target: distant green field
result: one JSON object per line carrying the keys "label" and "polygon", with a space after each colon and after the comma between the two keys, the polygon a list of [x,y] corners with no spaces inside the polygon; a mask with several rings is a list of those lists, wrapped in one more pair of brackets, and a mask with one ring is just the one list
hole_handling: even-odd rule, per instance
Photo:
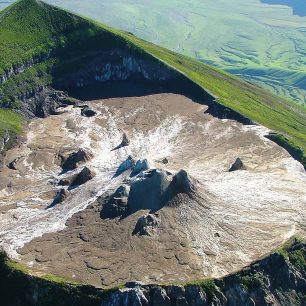
{"label": "distant green field", "polygon": [[109,25],[131,32],[142,38],[160,45],[172,50],[192,57],[239,75],[249,81],[257,83],[280,95],[288,97],[292,100],[306,104],[306,17],[295,16],[289,7],[261,3],[260,0],[167,0],[146,1],[142,0],[118,0],[114,1],[102,0],[47,0],[49,4],[54,4],[89,17]]}

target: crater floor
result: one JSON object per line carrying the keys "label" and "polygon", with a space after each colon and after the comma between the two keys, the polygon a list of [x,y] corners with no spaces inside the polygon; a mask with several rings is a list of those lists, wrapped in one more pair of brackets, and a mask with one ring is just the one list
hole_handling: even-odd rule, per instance
{"label": "crater floor", "polygon": [[[305,234],[306,209],[305,172],[301,164],[291,158],[286,151],[264,137],[269,131],[259,126],[245,126],[235,121],[218,119],[204,113],[207,107],[196,103],[184,96],[167,93],[137,97],[117,98],[85,102],[97,115],[90,117],[82,117],[80,108],[71,106],[61,109],[62,113],[43,119],[36,119],[30,123],[25,140],[6,155],[0,174],[0,244],[11,256],[25,263],[35,271],[52,273],[102,287],[111,287],[133,279],[147,283],[185,281],[207,277],[218,277],[236,271],[269,252],[295,233]],[[196,190],[195,195],[176,194],[175,199],[162,205],[153,211],[150,206],[139,205],[131,214],[109,217],[103,216],[102,209],[119,186],[132,180],[130,167],[125,167],[127,162],[147,159],[150,169],[164,170],[171,179],[182,169],[186,171]],[[92,157],[72,170],[64,172],[61,167],[62,158],[81,149],[89,152]],[[78,174],[86,166],[94,175],[84,184],[72,189],[60,183]],[[139,234],[136,230],[140,219],[150,213],[158,220],[147,224],[148,234]],[[160,193],[158,184],[146,193],[138,195],[137,203],[147,203],[151,193]],[[239,156],[246,169],[228,172],[232,165]],[[59,201],[54,201],[63,188],[65,196]],[[152,174],[144,171],[136,180]]]}

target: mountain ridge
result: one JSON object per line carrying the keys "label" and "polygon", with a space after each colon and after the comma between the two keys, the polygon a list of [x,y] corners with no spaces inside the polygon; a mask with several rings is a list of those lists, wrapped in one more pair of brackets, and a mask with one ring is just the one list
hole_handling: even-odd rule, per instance
{"label": "mountain ridge", "polygon": [[[66,16],[62,21],[72,20],[75,24],[73,28],[85,27],[76,32],[80,40],[92,39],[94,46],[87,46],[94,49],[101,46],[101,38],[99,46],[98,32],[111,38],[108,43],[127,45],[142,55],[147,54],[168,65],[187,77],[198,86],[217,97],[218,103],[230,108],[254,121],[264,125],[282,134],[296,147],[300,147],[305,151],[306,144],[305,133],[306,128],[304,122],[306,114],[305,110],[301,107],[288,104],[287,101],[268,93],[264,90],[228,74],[184,56],[180,55],[139,39],[130,33],[122,32],[81,17],[72,14],[45,4],[38,6],[36,1],[30,0],[21,0],[5,10],[6,14],[0,22],[2,28],[6,20],[10,24],[7,16],[14,16],[16,11],[16,27],[5,31],[2,36],[1,50],[6,49],[6,44],[9,44],[9,48],[14,48],[10,45],[10,35],[8,38],[4,35],[11,34],[15,40],[14,33],[18,33],[23,29],[27,30],[27,26],[17,17],[25,7],[30,7],[33,11],[34,17],[45,13],[49,10],[55,15],[49,19],[55,18],[57,14]],[[2,104],[16,108],[16,104],[20,104],[20,100],[14,97],[14,90],[19,98],[22,91],[30,92],[35,87],[52,85],[54,78],[53,72],[56,65],[52,60],[58,61],[56,57],[49,59],[33,66],[0,85],[0,94],[2,91]],[[66,48],[65,44],[76,43],[77,39],[68,31],[64,35],[56,32],[60,39],[54,42],[53,35],[41,28],[40,33],[41,37],[47,37],[52,48],[56,44],[64,49]],[[23,41],[24,47],[28,55],[23,54],[23,50],[14,52],[15,55],[22,53],[24,57],[30,59],[36,54],[41,54],[45,46],[39,46],[29,50],[29,44]],[[3,52],[0,61],[7,63],[4,67],[2,63],[0,69],[8,69],[9,65],[14,66],[19,62],[12,57],[7,59]],[[65,23],[61,26],[65,29]],[[28,33],[30,37],[34,33]],[[19,38],[15,42],[20,43]],[[83,44],[79,43],[78,48]]]}

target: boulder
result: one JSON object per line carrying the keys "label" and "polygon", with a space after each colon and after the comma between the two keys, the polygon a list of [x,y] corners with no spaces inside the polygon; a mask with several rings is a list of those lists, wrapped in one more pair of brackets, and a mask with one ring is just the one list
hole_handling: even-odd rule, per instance
{"label": "boulder", "polygon": [[113,149],[114,150],[112,151],[117,150],[121,148],[129,145],[130,143],[130,142],[126,133],[123,133],[122,141],[121,142],[118,146]]}
{"label": "boulder", "polygon": [[97,113],[89,107],[87,106],[82,109],[81,110],[81,115],[87,117],[92,117],[96,115]]}
{"label": "boulder", "polygon": [[101,217],[104,218],[115,218],[123,215],[126,213],[127,209],[128,198],[130,190],[130,186],[124,184],[119,187],[114,193],[111,197],[105,200],[101,211]]}
{"label": "boulder", "polygon": [[231,172],[239,170],[246,170],[246,168],[243,163],[241,159],[238,157],[234,163],[232,165],[229,170],[229,172]]}
{"label": "boulder", "polygon": [[154,291],[152,298],[152,300],[153,306],[172,306],[170,298],[168,297],[166,291],[161,287],[157,287]]}
{"label": "boulder", "polygon": [[19,159],[17,158],[15,159],[8,164],[7,167],[12,170],[17,170],[17,163]]}
{"label": "boulder", "polygon": [[191,180],[191,179],[188,174],[185,170],[180,170],[173,178],[172,183],[171,181],[171,186],[173,194],[186,193],[190,193],[194,191],[195,191],[195,187]]}
{"label": "boulder", "polygon": [[71,188],[79,186],[84,184],[90,180],[96,175],[95,172],[86,167],[84,167],[82,171],[75,177],[70,186]]}
{"label": "boulder", "polygon": [[148,215],[142,216],[142,217],[138,219],[137,223],[133,232],[133,235],[138,234],[141,236],[145,235],[146,236],[151,236],[155,234],[156,230],[159,226],[161,222],[157,214],[148,214]]}
{"label": "boulder", "polygon": [[134,160],[130,155],[125,161],[121,163],[116,172],[114,176],[115,177],[117,177],[126,171],[130,169],[133,169],[135,165],[135,161]]}
{"label": "boulder", "polygon": [[121,144],[123,146],[128,146],[130,142],[126,133],[123,133],[123,136]]}
{"label": "boulder", "polygon": [[130,176],[133,177],[144,171],[148,170],[152,167],[151,166],[147,159],[143,159],[145,160],[138,160],[135,165],[133,170]]}
{"label": "boulder", "polygon": [[61,179],[58,183],[59,186],[66,186],[70,185],[71,181],[71,177],[70,179],[66,178],[65,179]]}
{"label": "boulder", "polygon": [[63,188],[62,188],[56,195],[51,205],[48,206],[48,208],[50,208],[60,203],[61,203],[67,199],[70,194],[69,191]]}
{"label": "boulder", "polygon": [[76,152],[74,152],[69,155],[68,158],[64,159],[66,158],[63,159],[62,168],[65,171],[73,170],[77,168],[79,165],[88,161],[93,158],[93,155],[90,153],[82,149],[80,149]]}

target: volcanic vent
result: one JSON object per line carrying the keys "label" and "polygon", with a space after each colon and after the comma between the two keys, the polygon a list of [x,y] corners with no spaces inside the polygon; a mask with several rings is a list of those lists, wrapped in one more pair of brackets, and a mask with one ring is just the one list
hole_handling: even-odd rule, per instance
{"label": "volcanic vent", "polygon": [[[146,283],[186,281],[211,276],[220,276],[237,270],[273,249],[294,233],[302,231],[305,220],[305,173],[303,167],[278,146],[264,137],[268,131],[259,126],[252,125],[246,126],[232,120],[216,118],[206,113],[207,106],[199,104],[182,95],[170,93],[158,94],[87,101],[85,107],[68,106],[58,110],[58,114],[47,118],[33,120],[29,127],[25,141],[6,155],[5,165],[1,170],[1,206],[0,225],[1,245],[11,256],[30,266],[34,271],[53,273],[103,287],[110,287],[132,280],[138,280]],[[84,115],[84,107],[93,110],[90,116]]]}

